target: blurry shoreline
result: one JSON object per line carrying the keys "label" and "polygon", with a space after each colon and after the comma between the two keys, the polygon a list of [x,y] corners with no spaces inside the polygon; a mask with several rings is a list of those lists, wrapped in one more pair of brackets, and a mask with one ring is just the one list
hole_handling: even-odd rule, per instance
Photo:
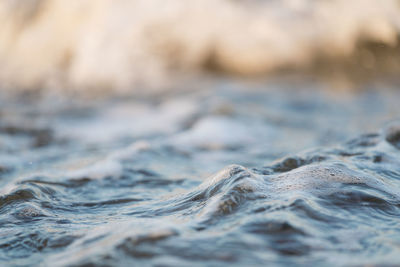
{"label": "blurry shoreline", "polygon": [[9,0],[0,2],[0,83],[2,91],[23,92],[51,92],[82,95],[128,95],[134,93],[161,93],[175,87],[186,87],[188,82],[215,76],[250,79],[254,80],[296,74],[323,80],[341,87],[357,87],[372,80],[395,82],[400,71],[400,9],[398,1],[320,1],[293,0],[281,1],[192,1],[185,3],[176,0],[162,1],[86,1]]}

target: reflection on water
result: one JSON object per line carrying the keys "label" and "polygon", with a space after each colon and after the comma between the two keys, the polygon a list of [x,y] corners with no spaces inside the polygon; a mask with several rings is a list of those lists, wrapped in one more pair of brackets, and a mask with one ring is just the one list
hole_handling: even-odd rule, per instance
{"label": "reflection on water", "polygon": [[211,82],[201,90],[172,92],[150,98],[105,99],[96,101],[67,100],[49,96],[42,99],[2,98],[0,113],[0,226],[0,264],[60,266],[86,266],[91,265],[108,266],[136,264],[177,266],[190,265],[238,265],[293,264],[302,265],[329,264],[340,265],[395,264],[399,262],[400,170],[400,124],[396,122],[400,113],[400,91],[382,86],[357,92],[335,93],[322,90],[319,84],[310,82],[287,82],[242,83],[223,80]]}

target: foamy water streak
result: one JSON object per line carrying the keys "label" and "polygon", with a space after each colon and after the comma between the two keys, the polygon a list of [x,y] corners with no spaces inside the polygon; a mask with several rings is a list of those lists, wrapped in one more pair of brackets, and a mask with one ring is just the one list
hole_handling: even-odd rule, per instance
{"label": "foamy water streak", "polygon": [[400,10],[398,0],[353,0],[312,1],[308,0],[258,1],[198,0],[185,1],[173,0],[98,1],[82,0],[78,1],[48,0],[5,0],[0,2],[0,81],[3,86],[32,89],[41,88],[65,88],[85,90],[89,88],[127,91],[144,86],[157,88],[177,79],[184,72],[195,72],[200,69],[214,67],[235,73],[247,74],[264,73],[284,67],[305,66],[318,57],[350,56],[361,42],[376,42],[391,46],[395,46],[400,30]]}

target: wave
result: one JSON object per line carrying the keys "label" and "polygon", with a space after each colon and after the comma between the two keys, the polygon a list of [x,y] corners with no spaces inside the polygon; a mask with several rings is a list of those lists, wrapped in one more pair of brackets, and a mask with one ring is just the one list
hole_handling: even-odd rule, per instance
{"label": "wave", "polygon": [[[236,162],[247,155],[241,151],[230,150],[230,146],[220,145],[207,148],[200,146],[187,147],[187,142],[180,143],[169,134],[163,139],[135,142],[129,146],[119,146],[98,160],[80,160],[78,165],[68,164],[64,147],[53,147],[63,153],[59,158],[62,164],[55,164],[47,154],[42,155],[42,160],[47,162],[46,171],[39,175],[28,169],[21,173],[16,170],[4,174],[0,202],[0,224],[2,228],[0,247],[1,258],[6,264],[10,262],[23,266],[38,264],[45,266],[125,265],[140,262],[146,265],[243,265],[263,266],[267,263],[275,265],[301,264],[310,266],[323,261],[333,265],[393,264],[398,262],[399,248],[396,244],[399,235],[398,220],[400,213],[400,123],[395,121],[377,133],[364,134],[339,146],[326,146],[286,156],[273,162],[261,156],[267,163],[229,165],[224,163],[212,165],[217,159],[212,153],[237,154]],[[37,132],[25,128],[13,131],[35,138]],[[197,141],[198,135],[189,133],[184,139],[190,143],[190,137]],[[260,132],[259,128],[248,127],[248,117],[245,124],[249,132]],[[221,170],[211,176],[205,174],[216,166]],[[254,140],[238,138],[248,145],[254,144]],[[45,152],[46,147],[27,148],[31,150]],[[203,165],[200,153],[205,153],[207,165]],[[192,169],[207,169],[195,173]],[[227,129],[231,129],[231,123],[226,123]],[[56,145],[50,141],[48,148]],[[311,131],[319,131],[318,126]]]}
{"label": "wave", "polygon": [[[335,266],[350,262],[357,265],[366,263],[365,258],[353,255],[363,255],[366,247],[378,254],[386,251],[386,262],[373,258],[375,263],[395,262],[398,249],[383,244],[382,235],[389,239],[387,228],[394,229],[399,212],[400,198],[398,183],[400,177],[398,148],[391,142],[386,141],[387,137],[399,134],[397,129],[370,137],[362,136],[344,145],[340,149],[334,148],[323,151],[318,149],[296,157],[302,165],[276,172],[272,170],[288,161],[288,156],[269,166],[250,169],[237,165],[228,166],[210,177],[196,187],[166,199],[156,199],[128,206],[127,213],[129,219],[121,221],[111,221],[106,224],[94,227],[80,237],[74,237],[74,242],[64,250],[51,255],[44,263],[57,262],[58,266],[71,265],[99,264],[103,260],[108,264],[124,264],[128,262],[142,260],[155,264],[168,259],[168,265],[179,264],[185,265],[189,260],[196,264],[240,264],[244,262],[262,266],[265,261],[279,265],[298,262],[296,257],[306,256],[304,264],[318,262],[318,258],[341,252],[342,260],[338,263],[329,258],[329,262]],[[387,164],[385,168],[393,171],[391,176],[381,172],[381,164]],[[327,157],[318,161],[308,161],[303,158],[315,158],[322,154]],[[374,144],[362,145],[366,139],[374,139]],[[384,231],[376,234],[381,222]],[[377,161],[375,154],[379,154],[381,160]],[[355,224],[362,229],[352,229]],[[388,128],[397,128],[395,124]],[[92,179],[96,184],[99,179]]]}

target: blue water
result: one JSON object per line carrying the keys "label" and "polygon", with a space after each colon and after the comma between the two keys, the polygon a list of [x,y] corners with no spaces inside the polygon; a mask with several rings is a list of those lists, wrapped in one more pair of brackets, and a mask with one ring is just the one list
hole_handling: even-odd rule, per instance
{"label": "blue water", "polygon": [[336,265],[397,265],[400,261],[400,121],[400,92],[395,86],[377,85],[364,86],[361,91],[343,92],[326,90],[316,82],[274,82],[244,83],[222,80],[206,85],[200,90],[171,91],[162,95],[90,100],[58,98],[54,96],[1,97],[0,113],[0,265],[5,266],[181,266]]}

